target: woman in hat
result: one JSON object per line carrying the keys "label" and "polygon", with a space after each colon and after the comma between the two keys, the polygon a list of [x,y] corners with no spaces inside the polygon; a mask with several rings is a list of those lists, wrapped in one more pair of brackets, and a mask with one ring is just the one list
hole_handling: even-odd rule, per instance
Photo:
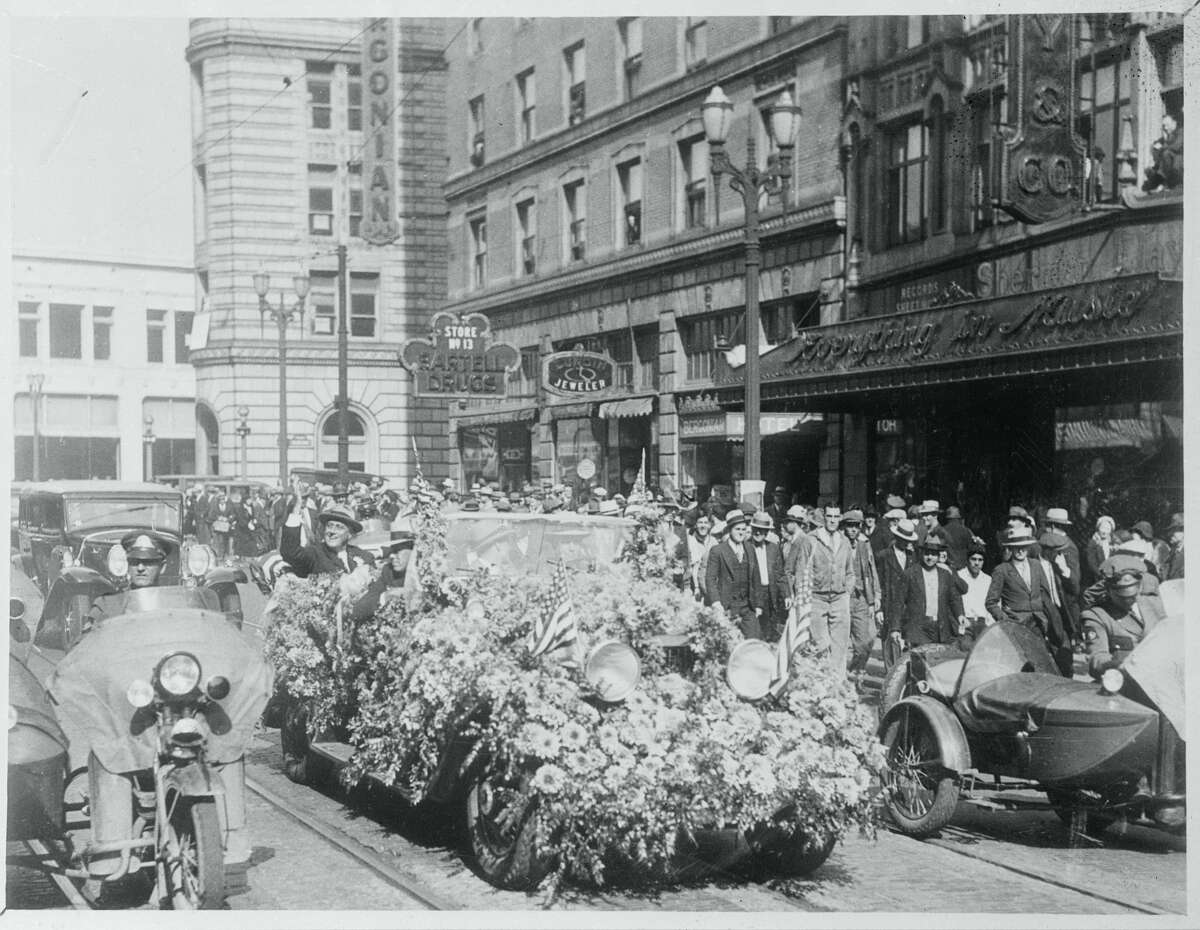
{"label": "woman in hat", "polygon": [[1085,563],[1087,567],[1087,574],[1084,580],[1085,584],[1090,585],[1100,578],[1099,572],[1100,566],[1113,553],[1113,544],[1112,535],[1115,529],[1115,520],[1106,514],[1096,520],[1094,533],[1087,543],[1085,551]]}
{"label": "woman in hat", "polygon": [[361,565],[374,566],[374,558],[369,552],[349,544],[352,535],[361,532],[362,526],[348,506],[334,504],[317,515],[318,539],[307,545],[301,545],[301,509],[304,500],[297,495],[296,502],[282,529],[280,553],[299,577],[325,573],[349,573]]}

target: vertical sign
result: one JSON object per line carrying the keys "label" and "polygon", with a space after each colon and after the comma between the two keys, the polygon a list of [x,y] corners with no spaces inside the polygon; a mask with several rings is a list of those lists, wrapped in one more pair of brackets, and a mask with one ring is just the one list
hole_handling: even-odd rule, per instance
{"label": "vertical sign", "polygon": [[387,17],[367,20],[363,41],[362,73],[364,81],[364,129],[363,164],[364,206],[359,235],[367,242],[374,245],[385,245],[395,241],[399,235],[396,200],[394,111],[396,104],[396,83],[398,71],[396,49],[395,20]]}
{"label": "vertical sign", "polygon": [[1074,131],[1076,88],[1074,69],[1075,16],[1071,14],[1025,14],[1010,16],[1010,41],[1015,47],[1009,90],[1015,110],[1011,117],[1018,135],[1008,143],[1001,207],[1023,222],[1040,223],[1062,217],[1079,209],[1084,142]]}

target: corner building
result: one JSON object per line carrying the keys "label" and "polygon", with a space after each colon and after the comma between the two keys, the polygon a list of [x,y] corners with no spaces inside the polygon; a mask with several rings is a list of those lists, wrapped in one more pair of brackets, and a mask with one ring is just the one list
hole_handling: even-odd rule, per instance
{"label": "corner building", "polygon": [[277,325],[261,313],[253,275],[264,270],[270,275],[269,305],[295,305],[294,276],[307,272],[311,285],[302,311],[286,329],[288,466],[336,468],[338,457],[338,267],[336,247],[344,243],[347,253],[348,402],[349,468],[384,474],[404,485],[414,472],[414,441],[428,477],[446,474],[445,404],[416,400],[396,355],[405,338],[423,333],[445,294],[444,204],[439,186],[445,175],[445,19],[388,20],[396,51],[385,124],[388,182],[393,191],[395,238],[386,245],[370,245],[360,237],[363,220],[377,220],[363,186],[364,149],[373,141],[371,101],[363,82],[363,39],[370,19],[192,19],[187,57],[192,75],[195,260],[201,306],[190,358],[196,373],[197,459],[216,473],[239,468],[238,409],[248,407],[247,468],[252,479],[279,480],[279,358]]}
{"label": "corner building", "polygon": [[[459,402],[450,407],[451,456],[462,481],[496,481],[507,490],[546,480],[628,494],[645,455],[648,483],[729,498],[742,471],[740,400],[719,401],[720,340],[739,343],[745,302],[741,199],[724,178],[713,184],[700,104],[718,83],[736,106],[727,148],[736,165],[745,164],[748,132],[754,134],[760,167],[770,152],[765,113],[786,88],[804,111],[787,198],[762,199],[763,260],[760,284],[765,345],[782,345],[800,328],[841,321],[845,201],[837,156],[848,21],[835,17],[646,18],[501,18],[460,21],[461,39],[448,44],[448,310],[487,315],[495,338],[518,348],[522,359],[503,400]],[[763,477],[804,499],[815,498],[829,472],[827,423],[814,408],[784,406],[763,416]]]}

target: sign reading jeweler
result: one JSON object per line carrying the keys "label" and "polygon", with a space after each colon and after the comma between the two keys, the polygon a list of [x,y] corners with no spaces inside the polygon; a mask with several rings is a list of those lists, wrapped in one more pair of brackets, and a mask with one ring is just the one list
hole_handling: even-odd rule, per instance
{"label": "sign reading jeweler", "polygon": [[615,384],[615,361],[607,355],[577,349],[570,351],[549,354],[543,358],[543,385],[548,392],[560,396],[585,396],[608,392]]}
{"label": "sign reading jeweler", "polygon": [[417,396],[504,398],[509,374],[520,367],[520,351],[511,344],[493,341],[489,319],[482,314],[474,313],[461,316],[445,311],[435,314],[431,321],[431,334],[429,338],[412,338],[404,343],[399,354],[399,362],[414,375]]}

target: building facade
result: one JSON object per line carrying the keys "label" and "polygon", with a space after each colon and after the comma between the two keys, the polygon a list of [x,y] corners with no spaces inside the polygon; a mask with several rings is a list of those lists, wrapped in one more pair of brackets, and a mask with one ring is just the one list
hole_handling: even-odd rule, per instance
{"label": "building facade", "polygon": [[[338,465],[339,289],[345,286],[348,466],[406,481],[419,457],[427,475],[445,474],[446,453],[444,404],[413,399],[410,378],[397,361],[402,341],[425,330],[430,314],[443,301],[445,285],[444,204],[439,186],[444,177],[445,20],[197,19],[191,22],[187,59],[192,72],[196,266],[202,312],[191,360],[195,367],[197,417],[213,469],[237,467],[239,410],[247,408],[247,473],[254,479],[280,480],[280,420],[285,424],[287,465],[330,469]],[[280,354],[285,355],[286,411],[280,417]],[[276,317],[293,310],[281,351]],[[260,303],[254,275],[267,272],[267,295]],[[309,285],[302,301],[292,282],[305,275]],[[338,246],[345,246],[345,276],[339,275]]]}
{"label": "building facade", "polygon": [[[720,407],[712,396],[723,363],[720,341],[738,343],[744,302],[743,202],[724,182],[713,183],[700,106],[715,84],[736,103],[728,150],[742,165],[752,136],[760,167],[772,153],[766,111],[786,89],[804,112],[787,195],[762,200],[764,258],[760,284],[765,345],[780,344],[801,328],[842,319],[844,199],[837,158],[848,23],[836,17],[475,19],[462,24],[465,40],[448,45],[449,309],[460,314],[483,313],[496,338],[519,349],[521,362],[501,400],[463,402],[451,407],[452,453],[464,482],[495,482],[507,490],[548,481],[628,493],[644,458],[650,484],[729,497],[742,473],[741,427],[736,406]],[[826,428],[819,412],[790,412],[764,417],[763,476],[800,497],[816,497],[825,458]]]}
{"label": "building facade", "polygon": [[194,472],[196,463],[195,376],[187,355],[195,305],[193,268],[184,264],[95,257],[39,254],[18,248],[13,254],[12,275],[16,322],[12,334],[16,348],[11,354],[15,451],[14,480],[93,478],[145,480],[148,457],[154,474]]}

